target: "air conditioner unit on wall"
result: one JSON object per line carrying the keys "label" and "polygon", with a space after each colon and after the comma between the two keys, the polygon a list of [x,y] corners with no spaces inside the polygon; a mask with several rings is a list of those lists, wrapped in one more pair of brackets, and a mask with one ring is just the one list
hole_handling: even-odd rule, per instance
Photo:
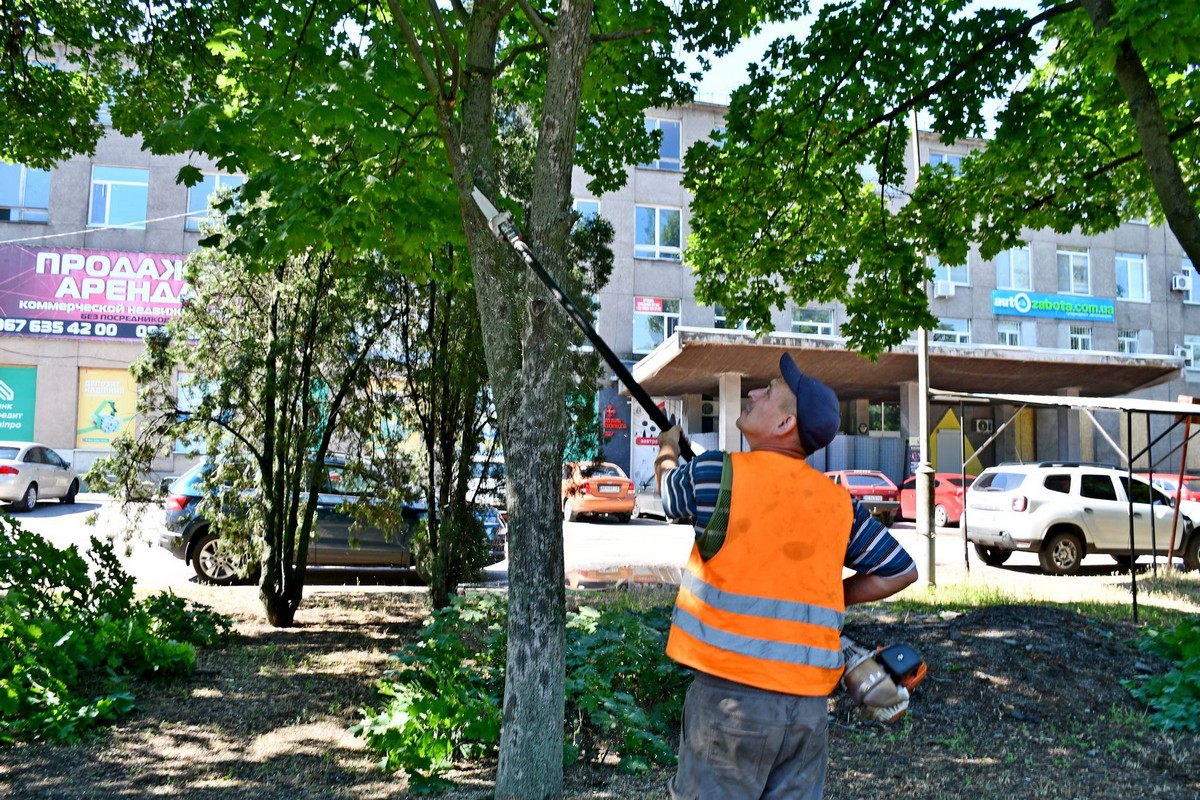
{"label": "air conditioner unit on wall", "polygon": [[948,298],[955,296],[955,286],[951,281],[945,280],[934,281],[934,298]]}
{"label": "air conditioner unit on wall", "polygon": [[989,419],[975,419],[975,431],[978,433],[987,433],[989,434],[993,432],[993,420]]}
{"label": "air conditioner unit on wall", "polygon": [[1185,292],[1191,291],[1192,287],[1192,275],[1187,272],[1183,273],[1172,275],[1171,282],[1171,287],[1172,291]]}
{"label": "air conditioner unit on wall", "polygon": [[1194,356],[1194,345],[1176,344],[1173,351],[1174,356],[1183,358],[1189,367],[1193,362]]}

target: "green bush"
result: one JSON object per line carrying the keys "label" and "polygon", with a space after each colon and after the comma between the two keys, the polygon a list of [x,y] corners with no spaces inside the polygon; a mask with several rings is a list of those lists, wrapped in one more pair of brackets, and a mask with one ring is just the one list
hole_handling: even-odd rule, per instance
{"label": "green bush", "polygon": [[231,631],[230,621],[204,608],[193,609],[173,595],[161,595],[139,603],[134,599],[133,580],[120,565],[111,546],[94,538],[86,560],[74,545],[63,551],[4,516],[0,520],[0,642],[0,743],[34,739],[74,740],[92,727],[129,713],[135,705],[131,685],[136,678],[184,676],[194,670],[197,644],[210,645],[222,643]]}
{"label": "green bush", "polygon": [[[502,597],[482,595],[459,600],[432,616],[418,644],[392,657],[398,666],[387,671],[378,688],[385,704],[377,710],[363,709],[364,721],[351,730],[366,739],[368,747],[383,754],[382,766],[390,771],[403,770],[409,775],[412,791],[434,792],[448,784],[438,776],[457,760],[495,754],[499,743],[504,681],[506,604]],[[598,759],[612,751],[620,755],[622,767],[634,771],[674,761],[674,747],[686,675],[663,654],[670,617],[663,606],[639,609],[628,603],[601,609],[584,607],[567,615],[565,760]]]}
{"label": "green bush", "polygon": [[1149,706],[1151,722],[1160,728],[1200,734],[1200,625],[1189,619],[1180,622],[1173,629],[1148,628],[1139,643],[1140,649],[1162,656],[1174,664],[1165,674],[1125,683],[1132,695]]}

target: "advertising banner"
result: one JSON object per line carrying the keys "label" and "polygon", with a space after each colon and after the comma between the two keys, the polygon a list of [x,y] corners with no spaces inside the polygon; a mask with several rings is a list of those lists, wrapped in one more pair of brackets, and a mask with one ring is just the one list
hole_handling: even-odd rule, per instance
{"label": "advertising banner", "polygon": [[75,448],[80,449],[111,449],[112,440],[118,435],[131,430],[135,414],[137,393],[135,381],[127,369],[80,368],[79,377],[77,430]]}
{"label": "advertising banner", "polygon": [[0,333],[7,334],[119,340],[141,339],[179,313],[184,286],[183,275],[184,255],[0,245]]}
{"label": "advertising banner", "polygon": [[992,295],[993,314],[998,315],[1065,319],[1074,320],[1111,322],[1115,320],[1115,304],[1111,299],[1082,296],[1061,295],[1009,290],[993,290]]}
{"label": "advertising banner", "polygon": [[0,438],[13,440],[30,441],[34,439],[34,424],[36,401],[36,385],[37,371],[36,367],[20,367],[8,366],[0,368]]}

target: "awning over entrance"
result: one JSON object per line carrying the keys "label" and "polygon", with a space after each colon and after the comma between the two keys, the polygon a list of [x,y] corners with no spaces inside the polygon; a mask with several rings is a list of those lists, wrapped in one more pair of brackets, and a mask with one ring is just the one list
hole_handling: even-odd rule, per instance
{"label": "awning over entrance", "polygon": [[[679,327],[671,337],[635,365],[631,374],[652,395],[719,394],[719,375],[726,373],[740,374],[743,392],[765,385],[778,374],[778,358],[787,349],[805,372],[826,383],[844,400],[865,399],[873,402],[898,401],[902,385],[917,380],[917,345],[904,343],[873,362],[846,348],[844,340],[777,333],[760,339],[747,332]],[[997,346],[929,344],[930,385],[945,391],[1053,395],[1070,390],[1079,394],[1106,397],[1123,395],[1177,378],[1183,366],[1182,358],[1159,355],[1131,355],[1107,352],[1033,349]]]}

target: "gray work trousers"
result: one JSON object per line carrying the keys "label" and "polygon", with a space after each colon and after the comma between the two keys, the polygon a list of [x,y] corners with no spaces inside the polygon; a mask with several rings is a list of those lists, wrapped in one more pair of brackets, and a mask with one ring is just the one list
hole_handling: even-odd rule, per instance
{"label": "gray work trousers", "polygon": [[766,691],[698,672],[685,697],[678,768],[668,787],[674,800],[742,800],[784,798],[791,800],[821,800],[826,772],[827,742],[827,698],[799,696]]}

